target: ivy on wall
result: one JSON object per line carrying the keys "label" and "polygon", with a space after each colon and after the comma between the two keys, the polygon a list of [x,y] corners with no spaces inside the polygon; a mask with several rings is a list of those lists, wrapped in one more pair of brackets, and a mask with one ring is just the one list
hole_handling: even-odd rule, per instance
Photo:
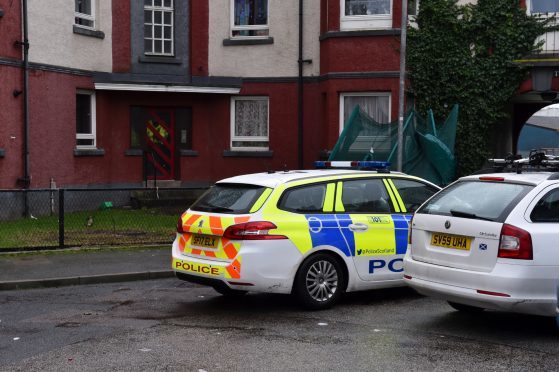
{"label": "ivy on wall", "polygon": [[417,109],[423,114],[431,108],[437,118],[444,118],[454,103],[458,103],[460,107],[455,149],[458,175],[468,174],[480,168],[489,155],[489,139],[492,127],[501,124],[506,116],[504,108],[522,82],[528,77],[526,69],[513,62],[537,51],[541,44],[536,44],[536,38],[549,30],[549,19],[545,20],[528,15],[525,9],[521,8],[518,0],[478,0],[476,4],[458,5],[456,0],[421,0],[417,20],[418,27],[409,29],[408,54],[409,78],[416,97]]}

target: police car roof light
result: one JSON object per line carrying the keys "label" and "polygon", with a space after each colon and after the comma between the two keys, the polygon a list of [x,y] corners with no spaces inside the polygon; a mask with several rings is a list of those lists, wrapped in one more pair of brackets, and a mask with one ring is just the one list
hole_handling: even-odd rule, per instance
{"label": "police car roof light", "polygon": [[379,169],[382,170],[386,170],[391,164],[390,162],[382,161],[315,161],[315,167],[320,169],[333,168],[358,169],[375,170]]}

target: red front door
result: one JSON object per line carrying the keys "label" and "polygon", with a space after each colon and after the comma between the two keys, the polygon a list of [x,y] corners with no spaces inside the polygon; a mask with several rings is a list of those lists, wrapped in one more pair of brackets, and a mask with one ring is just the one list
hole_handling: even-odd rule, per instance
{"label": "red front door", "polygon": [[148,179],[155,179],[171,180],[175,179],[175,141],[174,137],[175,119],[175,114],[173,109],[147,108],[147,119],[145,123],[145,136],[147,163],[147,173]]}

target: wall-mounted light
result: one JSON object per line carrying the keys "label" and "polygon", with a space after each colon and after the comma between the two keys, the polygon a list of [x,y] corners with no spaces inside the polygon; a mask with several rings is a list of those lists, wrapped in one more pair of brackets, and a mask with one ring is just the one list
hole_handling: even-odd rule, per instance
{"label": "wall-mounted light", "polygon": [[23,93],[23,91],[21,90],[14,89],[12,93],[14,97],[17,97]]}
{"label": "wall-mounted light", "polygon": [[0,17],[1,19],[4,15],[4,10],[0,8]]}

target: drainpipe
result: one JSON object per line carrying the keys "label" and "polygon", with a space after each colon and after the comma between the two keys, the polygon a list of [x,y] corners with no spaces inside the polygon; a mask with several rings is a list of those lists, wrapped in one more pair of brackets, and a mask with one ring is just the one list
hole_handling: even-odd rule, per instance
{"label": "drainpipe", "polygon": [[408,5],[407,0],[402,0],[401,34],[400,53],[400,63],[399,86],[398,116],[398,128],[397,139],[398,143],[397,150],[397,169],[400,173],[403,169],[403,130],[404,114],[405,86],[406,64],[407,30],[408,10]]}
{"label": "drainpipe", "polygon": [[303,0],[299,0],[299,30],[298,71],[298,169],[304,169],[303,148],[304,150],[303,141],[303,108],[304,100],[303,93],[304,95],[303,78],[303,7]]}
{"label": "drainpipe", "polygon": [[[24,189],[28,189],[30,184],[29,159],[29,101],[28,89],[29,85],[28,80],[29,77],[28,72],[29,67],[28,56],[29,45],[28,34],[28,17],[27,0],[22,0],[22,12],[23,34],[23,41],[17,41],[16,44],[23,47],[23,119],[24,123],[23,134],[24,139],[23,158],[23,163],[24,173],[23,177],[17,180]],[[25,201],[24,212],[25,216],[29,216],[28,198],[26,194]]]}

